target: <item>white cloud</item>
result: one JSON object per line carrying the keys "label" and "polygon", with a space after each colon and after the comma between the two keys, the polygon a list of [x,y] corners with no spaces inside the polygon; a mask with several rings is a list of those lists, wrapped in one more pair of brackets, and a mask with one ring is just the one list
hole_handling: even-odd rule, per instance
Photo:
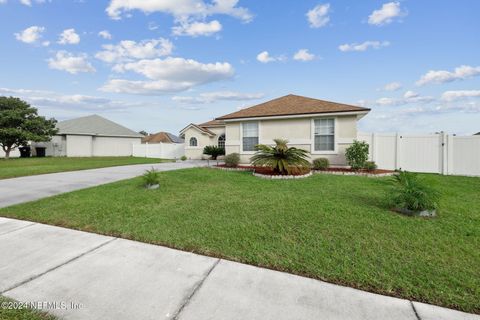
{"label": "white cloud", "polygon": [[212,92],[202,93],[197,97],[183,96],[174,96],[171,100],[185,104],[198,104],[211,103],[222,100],[229,101],[243,101],[256,100],[264,97],[264,93],[252,93],[254,94],[246,93],[242,93],[231,91],[220,91],[216,92]]}
{"label": "white cloud", "polygon": [[98,33],[98,36],[104,39],[112,39],[112,37],[111,33],[107,30],[103,30]]}
{"label": "white cloud", "polygon": [[441,99],[445,101],[453,101],[465,99],[470,98],[480,98],[480,90],[458,90],[454,91],[447,91],[443,93]]}
{"label": "white cloud", "polygon": [[480,67],[475,67],[464,65],[456,68],[453,72],[442,70],[434,71],[436,70],[430,70],[415,83],[419,86],[435,83],[437,84],[455,81],[458,80],[464,80],[475,76],[480,75]]}
{"label": "white cloud", "polygon": [[311,28],[318,28],[326,26],[330,20],[329,16],[328,15],[330,7],[330,4],[326,3],[328,4],[320,4],[308,11],[306,15],[309,22]]}
{"label": "white cloud", "polygon": [[277,57],[270,56],[269,52],[268,51],[264,51],[260,53],[259,53],[256,58],[259,62],[264,63],[266,63],[278,61],[285,61],[286,59],[286,57],[282,55],[283,56],[275,56]]}
{"label": "white cloud", "polygon": [[96,71],[94,67],[87,60],[88,56],[85,54],[76,54],[70,53],[66,51],[58,51],[55,55],[55,57],[48,60],[49,66],[52,69],[60,70],[65,71],[69,73],[74,74],[85,72],[92,73]]}
{"label": "white cloud", "polygon": [[[27,6],[32,6],[32,1],[33,0],[20,0],[20,3]],[[46,0],[34,0],[33,2],[38,3],[36,4],[41,4],[46,2]],[[5,0],[3,3],[4,3],[8,2]],[[0,0],[0,2],[1,4],[2,2]],[[50,2],[52,0],[48,1]]]}
{"label": "white cloud", "polygon": [[109,5],[106,10],[107,14],[113,19],[121,19],[122,13],[128,12],[134,10],[140,10],[147,14],[155,12],[161,12],[173,15],[178,20],[188,20],[192,18],[204,18],[211,15],[220,14],[229,15],[247,22],[251,21],[253,17],[249,10],[245,8],[237,6],[239,0],[214,0],[210,3],[206,3],[202,0],[151,0],[147,1],[139,0],[111,0]]}
{"label": "white cloud", "polygon": [[14,34],[17,40],[22,41],[22,42],[32,44],[38,41],[42,37],[42,33],[45,31],[45,27],[36,26],[32,26],[20,32]]}
{"label": "white cloud", "polygon": [[6,4],[7,2],[7,0],[0,0],[0,4]]}
{"label": "white cloud", "polygon": [[404,98],[406,99],[415,98],[419,96],[419,94],[415,92],[409,90],[410,91],[406,91],[404,94]]}
{"label": "white cloud", "polygon": [[209,36],[222,30],[222,26],[219,21],[215,20],[209,22],[182,22],[177,26],[173,27],[172,30],[174,35],[183,36],[190,36],[194,37],[201,36]]}
{"label": "white cloud", "polygon": [[402,84],[398,82],[392,82],[387,84],[383,87],[384,92],[385,91],[394,91],[398,90],[402,88]]}
{"label": "white cloud", "polygon": [[293,58],[294,60],[303,61],[310,61],[314,59],[315,59],[315,55],[310,53],[309,53],[308,49],[300,49],[294,54]]}
{"label": "white cloud", "polygon": [[393,22],[395,18],[398,18],[406,15],[406,12],[402,11],[401,7],[400,2],[396,1],[395,2],[391,2],[383,4],[381,9],[372,11],[374,12],[369,16],[368,23],[372,25],[376,25],[379,26],[387,24]]}
{"label": "white cloud", "polygon": [[67,29],[62,32],[59,37],[58,43],[61,44],[78,44],[80,41],[80,37],[75,31],[75,29],[71,28],[72,29]]}
{"label": "white cloud", "polygon": [[124,93],[158,95],[166,93],[183,91],[199,85],[224,80],[233,77],[234,73],[233,67],[228,63],[210,63],[206,64],[190,59],[168,57],[164,59],[141,60],[139,61],[121,64],[117,64],[113,69],[117,72],[133,72],[144,76],[150,80],[146,81],[134,81],[122,79],[113,79],[107,82],[100,90],[109,92]]}
{"label": "white cloud", "polygon": [[343,44],[338,47],[340,51],[344,52],[355,51],[365,51],[370,48],[376,49],[380,49],[380,48],[389,46],[391,42],[385,41],[382,42],[378,41],[366,41],[360,44],[356,43],[348,44]]}
{"label": "white cloud", "polygon": [[169,40],[162,38],[157,39],[149,39],[138,42],[127,40],[122,41],[116,45],[109,44],[102,46],[104,50],[99,52],[95,55],[96,58],[108,63],[112,63],[127,62],[136,59],[147,59],[170,55],[173,49],[173,44]]}

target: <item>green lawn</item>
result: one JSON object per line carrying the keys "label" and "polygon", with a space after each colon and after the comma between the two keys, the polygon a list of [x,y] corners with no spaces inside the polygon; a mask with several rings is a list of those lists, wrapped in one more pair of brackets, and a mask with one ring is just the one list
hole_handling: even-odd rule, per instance
{"label": "green lawn", "polygon": [[428,175],[422,176],[442,194],[438,217],[434,219],[407,217],[391,212],[386,197],[391,187],[390,178],[372,178],[351,176],[317,175],[301,180],[265,180],[257,178],[246,172],[228,172],[214,169],[198,168],[161,173],[161,188],[156,190],[143,190],[139,178],[114,183],[61,195],[39,201],[0,210],[1,216],[31,220],[175,247],[181,249],[280,270],[359,288],[365,290],[454,308],[469,312],[480,312],[480,178]]}
{"label": "green lawn", "polygon": [[126,157],[82,157],[78,158],[56,157],[46,157],[44,158],[12,158],[8,160],[0,159],[0,179],[49,173],[88,169],[115,166],[137,164],[143,164],[163,162],[167,160],[148,158]]}
{"label": "green lawn", "polygon": [[10,309],[11,303],[15,303],[15,301],[4,297],[0,296],[0,320],[6,319],[11,320],[55,320],[55,317],[46,313],[30,309]]}

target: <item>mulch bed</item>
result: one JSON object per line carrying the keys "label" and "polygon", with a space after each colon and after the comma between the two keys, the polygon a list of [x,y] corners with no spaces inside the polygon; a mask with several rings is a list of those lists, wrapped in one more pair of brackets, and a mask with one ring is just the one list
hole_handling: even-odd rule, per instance
{"label": "mulch bed", "polygon": [[[356,171],[348,168],[331,167],[325,170],[312,170],[313,172],[318,173],[322,173],[329,174],[327,173],[335,174],[358,175],[379,176],[390,175],[396,172],[391,170],[377,169],[369,171],[364,169]],[[270,168],[266,167],[260,167],[244,165],[240,165],[236,167],[228,167],[224,164],[220,164],[215,166],[216,167],[228,170],[249,171],[253,171],[260,174],[267,175],[279,175]],[[291,175],[304,175],[310,172],[309,168],[308,170],[303,170]]]}

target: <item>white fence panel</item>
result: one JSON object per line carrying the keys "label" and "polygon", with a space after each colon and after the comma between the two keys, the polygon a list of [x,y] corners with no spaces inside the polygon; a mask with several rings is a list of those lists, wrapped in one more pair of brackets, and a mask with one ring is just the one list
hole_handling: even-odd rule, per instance
{"label": "white fence panel", "polygon": [[469,175],[480,176],[480,136],[464,137],[466,136],[454,136],[449,139],[449,146],[451,146],[451,155],[449,155],[450,164],[448,170],[450,174],[461,175]]}
{"label": "white fence panel", "polygon": [[[15,148],[15,149],[11,151],[9,156],[11,157],[9,158],[16,158],[20,157],[20,153],[18,149],[19,148]],[[0,149],[0,158],[4,158],[5,157],[5,153],[1,147]]]}
{"label": "white fence panel", "polygon": [[385,133],[359,133],[357,139],[368,143],[370,147],[369,159],[376,162],[379,168],[392,170],[399,169],[418,172],[480,176],[480,136],[456,136],[443,134],[417,135],[408,135]]}
{"label": "white fence panel", "polygon": [[184,149],[184,144],[177,144],[160,143],[156,144],[133,144],[133,156],[140,157],[154,158],[173,159],[177,159],[181,157],[185,154]]}

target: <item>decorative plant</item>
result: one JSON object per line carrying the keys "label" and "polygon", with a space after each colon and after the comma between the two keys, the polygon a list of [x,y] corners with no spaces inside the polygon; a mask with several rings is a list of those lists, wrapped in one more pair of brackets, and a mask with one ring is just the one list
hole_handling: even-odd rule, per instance
{"label": "decorative plant", "polygon": [[187,159],[188,158],[184,155],[179,159],[182,161],[186,161]]}
{"label": "decorative plant", "polygon": [[368,160],[369,146],[366,142],[354,140],[353,144],[347,148],[345,154],[347,162],[353,170],[359,170],[365,167],[365,162]]}
{"label": "decorative plant", "polygon": [[205,146],[203,152],[203,154],[210,155],[214,161],[215,160],[216,160],[218,156],[223,155],[225,155],[225,149],[217,146],[211,145],[209,146]]}
{"label": "decorative plant", "polygon": [[311,166],[307,159],[308,155],[307,151],[293,147],[288,147],[288,140],[280,139],[273,139],[276,145],[273,147],[261,144],[254,147],[257,151],[251,159],[252,164],[256,166],[267,166],[273,169],[273,171],[279,174],[285,175],[300,171],[304,168]]}
{"label": "decorative plant", "polygon": [[316,170],[325,170],[329,168],[330,164],[328,159],[326,158],[318,158],[314,160],[313,161],[313,168]]}
{"label": "decorative plant", "polygon": [[415,174],[407,171],[400,171],[394,178],[395,190],[392,196],[392,202],[395,208],[400,209],[406,209],[417,212],[428,210],[434,210],[438,207],[439,193],[428,186]]}
{"label": "decorative plant", "polygon": [[225,161],[225,166],[230,167],[237,167],[240,161],[240,155],[237,153],[232,153],[227,155],[226,154]]}
{"label": "decorative plant", "polygon": [[375,171],[377,168],[377,164],[373,161],[366,161],[364,165],[364,169],[368,171]]}
{"label": "decorative plant", "polygon": [[142,176],[143,182],[145,187],[150,188],[150,187],[155,186],[159,184],[159,172],[153,168],[150,170],[146,170],[146,171]]}

